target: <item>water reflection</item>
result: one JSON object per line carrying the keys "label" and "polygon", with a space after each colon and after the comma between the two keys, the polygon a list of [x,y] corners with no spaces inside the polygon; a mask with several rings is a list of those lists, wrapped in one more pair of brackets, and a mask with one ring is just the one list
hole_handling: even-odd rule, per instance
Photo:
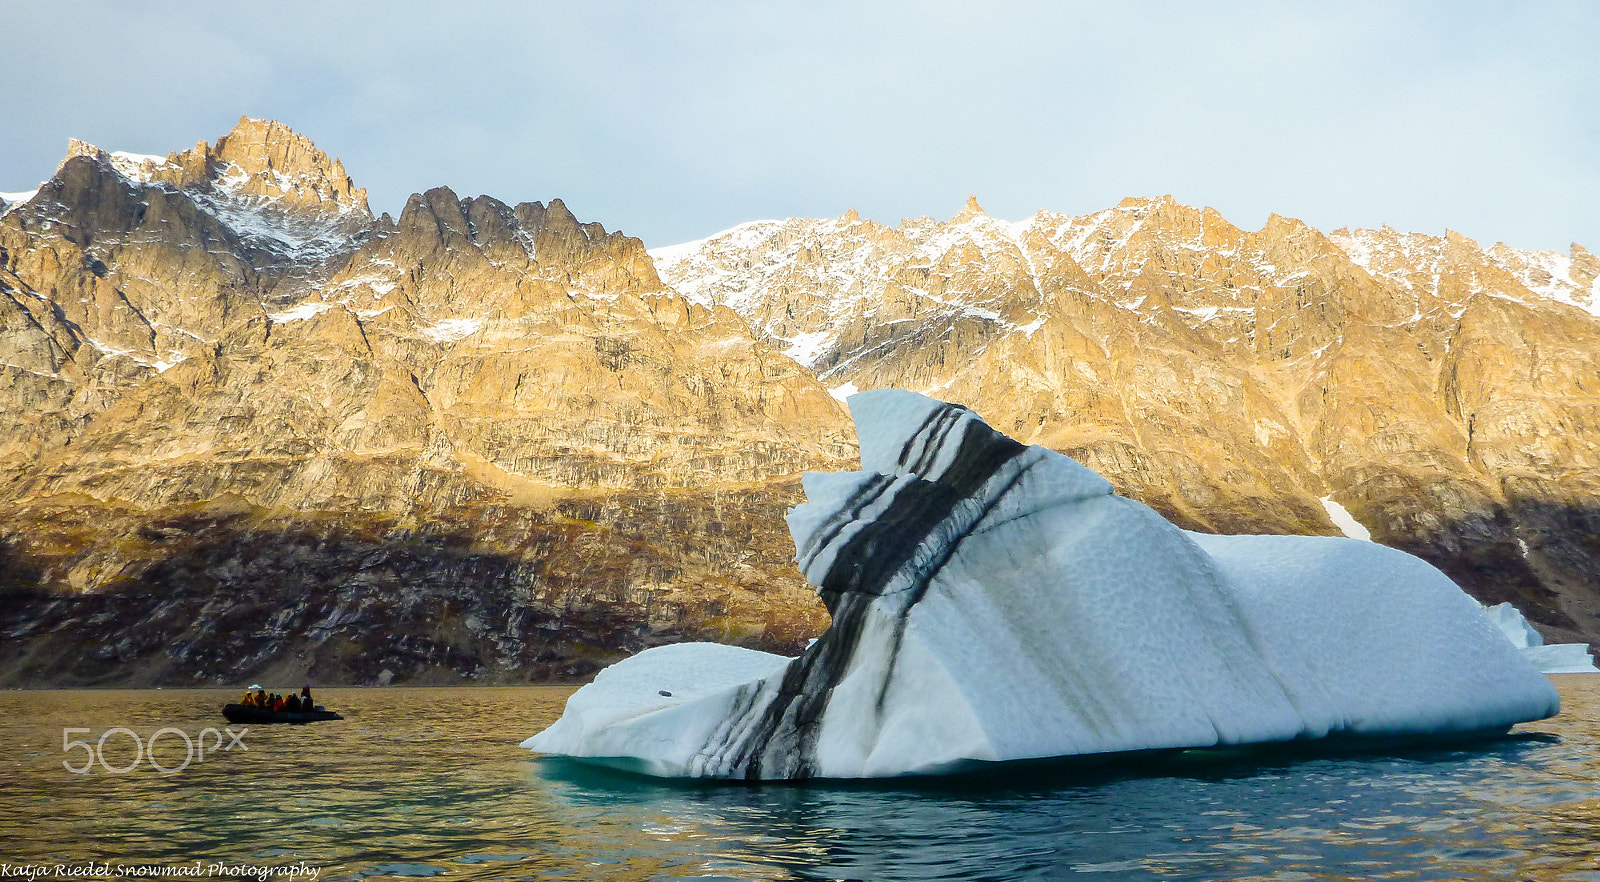
{"label": "water reflection", "polygon": [[866,787],[673,787],[558,761],[544,761],[541,772],[576,814],[586,810],[661,812],[716,830],[726,846],[713,856],[741,877],[817,879],[1057,879],[1062,873],[1154,875],[1228,879],[1260,874],[1300,872],[1346,879],[1442,864],[1474,868],[1469,874],[1452,869],[1440,878],[1505,878],[1503,867],[1519,865],[1528,848],[1486,825],[1482,801],[1454,780],[1471,781],[1490,766],[1523,765],[1548,743],[1512,741],[1452,751],[1414,751],[1398,756],[1350,755],[1311,759],[1281,750],[1259,755],[1154,758],[1108,770],[1041,769],[1037,781]]}
{"label": "water reflection", "polygon": [[[169,776],[143,766],[126,774],[63,770],[62,728],[89,727],[88,740],[121,725],[145,738],[165,726],[189,732],[223,725],[217,709],[233,695],[215,691],[15,693],[0,695],[0,834],[10,861],[59,861],[309,863],[324,869],[323,878],[438,876],[481,879],[986,879],[1263,878],[1600,879],[1600,828],[1600,677],[1557,677],[1567,712],[1507,740],[1377,753],[1242,751],[1163,755],[1107,767],[1050,764],[1007,770],[1005,776],[853,786],[671,784],[554,760],[531,760],[515,743],[554,720],[570,690],[556,688],[328,690],[321,699],[348,719],[305,727],[250,726],[242,749],[220,752]],[[132,740],[118,736],[105,743],[114,767],[133,759]],[[163,737],[163,765],[181,762],[182,743]]]}

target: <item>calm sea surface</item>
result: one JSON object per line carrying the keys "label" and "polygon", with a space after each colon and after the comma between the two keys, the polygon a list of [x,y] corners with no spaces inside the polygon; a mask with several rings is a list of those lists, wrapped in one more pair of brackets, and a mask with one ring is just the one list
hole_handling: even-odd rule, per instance
{"label": "calm sea surface", "polygon": [[[0,864],[60,864],[70,872],[144,865],[313,866],[324,880],[392,876],[512,879],[1010,880],[1015,879],[1600,879],[1600,675],[1555,676],[1565,710],[1553,720],[1519,726],[1510,739],[1376,753],[1235,752],[1178,754],[1107,769],[1033,767],[986,779],[869,786],[673,785],[533,758],[515,745],[557,718],[571,688],[325,690],[319,699],[347,719],[302,727],[251,725],[234,748],[198,756],[181,738],[229,744],[219,709],[233,691],[72,691],[0,693]],[[135,749],[162,728],[153,759],[176,772],[164,775]]]}

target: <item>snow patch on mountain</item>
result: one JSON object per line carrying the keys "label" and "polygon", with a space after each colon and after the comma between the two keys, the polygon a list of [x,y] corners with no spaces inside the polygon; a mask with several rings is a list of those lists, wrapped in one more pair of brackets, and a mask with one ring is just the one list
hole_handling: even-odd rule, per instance
{"label": "snow patch on mountain", "polygon": [[283,324],[311,319],[324,312],[335,307],[340,304],[320,301],[305,301],[285,311],[269,314],[268,318],[275,324]]}
{"label": "snow patch on mountain", "polygon": [[1574,254],[1565,255],[1558,252],[1515,249],[1500,243],[1485,252],[1499,266],[1511,274],[1525,287],[1539,298],[1568,304],[1584,310],[1592,315],[1600,316],[1600,275],[1596,271],[1599,267],[1592,266],[1584,273],[1573,258],[1579,249],[1574,248]]}
{"label": "snow patch on mountain", "polygon": [[0,218],[12,210],[31,201],[38,194],[39,188],[30,191],[14,192],[0,192]]}
{"label": "snow patch on mountain", "polygon": [[1350,512],[1330,496],[1324,496],[1320,500],[1330,518],[1346,537],[1367,541],[1371,541],[1371,532],[1356,520]]}
{"label": "snow patch on mountain", "polygon": [[835,343],[835,337],[826,331],[815,332],[800,334],[787,341],[791,344],[783,351],[784,355],[802,365],[812,367]]}
{"label": "snow patch on mountain", "polygon": [[[962,322],[980,321],[994,334],[1032,334],[1045,324],[1046,314],[1034,308],[1019,316],[1005,303],[1030,287],[1037,293],[1042,283],[1027,240],[1038,220],[1010,222],[989,217],[973,204],[947,223],[928,218],[908,218],[892,229],[848,215],[835,219],[757,220],[700,240],[649,250],[663,279],[687,299],[705,306],[726,306],[743,316],[761,338],[799,363],[816,370],[833,352],[847,357],[827,370],[832,375],[864,353],[845,341],[866,328],[877,334],[899,326],[936,329],[926,332],[935,336]],[[1019,271],[1028,281],[1019,287],[1008,275]]]}
{"label": "snow patch on mountain", "polygon": [[116,151],[108,154],[109,161],[116,171],[131,182],[148,183],[153,182],[155,171],[168,167],[169,157]]}
{"label": "snow patch on mountain", "polygon": [[161,356],[153,358],[139,351],[119,348],[84,336],[84,341],[107,358],[123,357],[141,365],[152,368],[159,374],[168,370],[186,360],[188,356],[178,351],[170,351]]}
{"label": "snow patch on mountain", "polygon": [[[250,195],[244,191],[252,176],[237,166],[225,164],[211,191],[200,191],[193,194],[199,204],[232,229],[243,240],[281,252],[296,262],[318,262],[353,248],[353,231],[347,219],[354,215],[367,215],[358,207],[338,202],[323,203],[334,210],[309,211],[285,206],[283,196]],[[290,190],[295,184],[277,173],[279,189]]]}
{"label": "snow patch on mountain", "polygon": [[1329,235],[1330,240],[1348,255],[1352,261],[1373,276],[1390,282],[1405,290],[1415,290],[1420,280],[1432,280],[1426,288],[1428,293],[1436,293],[1444,259],[1445,239],[1420,233],[1401,233],[1386,226],[1379,230],[1339,230]]}
{"label": "snow patch on mountain", "polygon": [[480,318],[458,318],[443,320],[421,331],[428,339],[438,343],[453,343],[461,340],[479,331],[484,326],[484,320]]}
{"label": "snow patch on mountain", "polygon": [[758,220],[745,223],[704,239],[647,250],[657,267],[658,274],[690,302],[705,306],[725,305],[741,313],[753,304],[738,295],[747,289],[743,282],[750,270],[746,254],[767,252],[767,240],[790,223],[786,221]]}
{"label": "snow patch on mountain", "polygon": [[[1456,238],[1458,250],[1451,252],[1451,233],[1443,238],[1420,233],[1400,233],[1386,226],[1379,230],[1339,230],[1328,237],[1355,263],[1370,274],[1408,292],[1442,296],[1440,282],[1447,274],[1455,273],[1470,294],[1485,290],[1481,273],[1503,271],[1519,282],[1521,290],[1497,286],[1493,296],[1530,305],[1552,302],[1568,304],[1600,317],[1600,268],[1590,254],[1587,266],[1580,266],[1576,256],[1583,250],[1574,245],[1573,254],[1517,249],[1501,243],[1483,250],[1464,237]],[[1423,317],[1419,307],[1417,318]]]}

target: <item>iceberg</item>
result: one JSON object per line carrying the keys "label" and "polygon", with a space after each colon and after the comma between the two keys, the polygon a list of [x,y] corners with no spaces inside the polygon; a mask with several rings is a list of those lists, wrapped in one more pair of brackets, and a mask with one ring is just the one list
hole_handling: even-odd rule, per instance
{"label": "iceberg", "polygon": [[1545,644],[1543,637],[1527,620],[1519,609],[1508,601],[1486,608],[1486,614],[1512,644],[1537,668],[1544,673],[1600,673],[1594,662],[1588,644]]}
{"label": "iceberg", "polygon": [[658,776],[745,779],[861,778],[965,771],[987,763],[1077,755],[1314,739],[1333,735],[1399,736],[1496,731],[1558,712],[1559,695],[1470,597],[1430,564],[1398,550],[1349,538],[1203,535],[1182,530],[1138,502],[1116,495],[1107,480],[1063,454],[1013,441],[964,408],[899,389],[852,394],[847,401],[861,443],[861,471],[804,475],[806,502],[787,513],[799,567],[833,616],[831,626],[797,659],[706,643],[653,648],[609,667],[571,696],[561,718],[522,747]]}

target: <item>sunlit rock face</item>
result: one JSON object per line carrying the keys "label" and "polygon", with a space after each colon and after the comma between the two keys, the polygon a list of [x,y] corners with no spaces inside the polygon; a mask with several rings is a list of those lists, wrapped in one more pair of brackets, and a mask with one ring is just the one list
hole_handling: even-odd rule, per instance
{"label": "sunlit rock face", "polygon": [[1077,217],[1043,211],[1015,224],[990,217],[973,201],[951,219],[911,218],[891,227],[858,217],[756,221],[699,242],[652,250],[663,279],[690,300],[737,310],[760,338],[811,368],[833,390],[905,387],[950,400],[982,403],[993,426],[1022,441],[1066,452],[1181,525],[1205,532],[1267,532],[1338,535],[1319,500],[1338,501],[1380,542],[1424,556],[1484,602],[1513,601],[1552,640],[1600,642],[1600,433],[1600,286],[1600,262],[1580,245],[1564,253],[1481,246],[1458,233],[1433,236],[1382,229],[1321,232],[1293,219],[1273,216],[1258,232],[1239,229],[1213,210],[1186,207],[1169,198],[1125,200],[1116,207]]}
{"label": "sunlit rock face", "polygon": [[629,649],[689,637],[797,650],[826,618],[789,563],[780,513],[798,498],[800,472],[853,460],[856,450],[842,408],[805,369],[753,339],[736,315],[687,302],[662,285],[640,241],[577,218],[558,200],[513,205],[438,188],[412,196],[399,218],[374,217],[340,164],[279,123],[246,119],[219,141],[165,157],[131,156],[80,144],[33,197],[6,204],[0,226],[0,498],[0,632],[0,683],[196,683],[302,670],[326,682],[520,681],[582,674]]}
{"label": "sunlit rock face", "polygon": [[1321,501],[1340,502],[1378,541],[1426,556],[1484,601],[1513,600],[1551,641],[1600,641],[1594,370],[1596,258],[1588,251],[1534,252],[1385,230],[1323,233],[1278,217],[1254,234],[1169,200],[1135,200],[1082,218],[1044,213],[1017,225],[990,219],[975,201],[949,222],[915,218],[891,229],[863,219],[759,222],[652,258],[637,239],[581,221],[558,200],[513,205],[438,188],[412,196],[398,218],[376,217],[340,162],[278,122],[244,119],[224,137],[161,157],[111,152],[80,142],[38,192],[0,196],[0,591],[14,591],[0,607],[0,684],[210,682],[282,666],[348,681],[522,679],[582,673],[628,649],[693,637],[796,650],[827,618],[792,567],[778,514],[801,499],[798,474],[855,461],[847,416],[823,391],[901,385],[975,403],[1010,436],[1069,453],[1180,525],[1201,531],[1335,533]]}
{"label": "sunlit rock face", "polygon": [[648,650],[605,671],[572,697],[563,718],[523,746],[656,775],[750,779],[855,778],[970,770],[980,763],[1071,755],[1327,737],[1427,735],[1497,730],[1558,712],[1556,691],[1450,579],[1417,557],[1369,542],[1329,537],[1204,535],[1181,530],[1068,457],[997,433],[968,410],[908,392],[881,389],[849,398],[861,445],[861,471],[805,476],[806,502],[787,515],[799,565],[833,616],[830,628],[796,660],[702,645]]}

